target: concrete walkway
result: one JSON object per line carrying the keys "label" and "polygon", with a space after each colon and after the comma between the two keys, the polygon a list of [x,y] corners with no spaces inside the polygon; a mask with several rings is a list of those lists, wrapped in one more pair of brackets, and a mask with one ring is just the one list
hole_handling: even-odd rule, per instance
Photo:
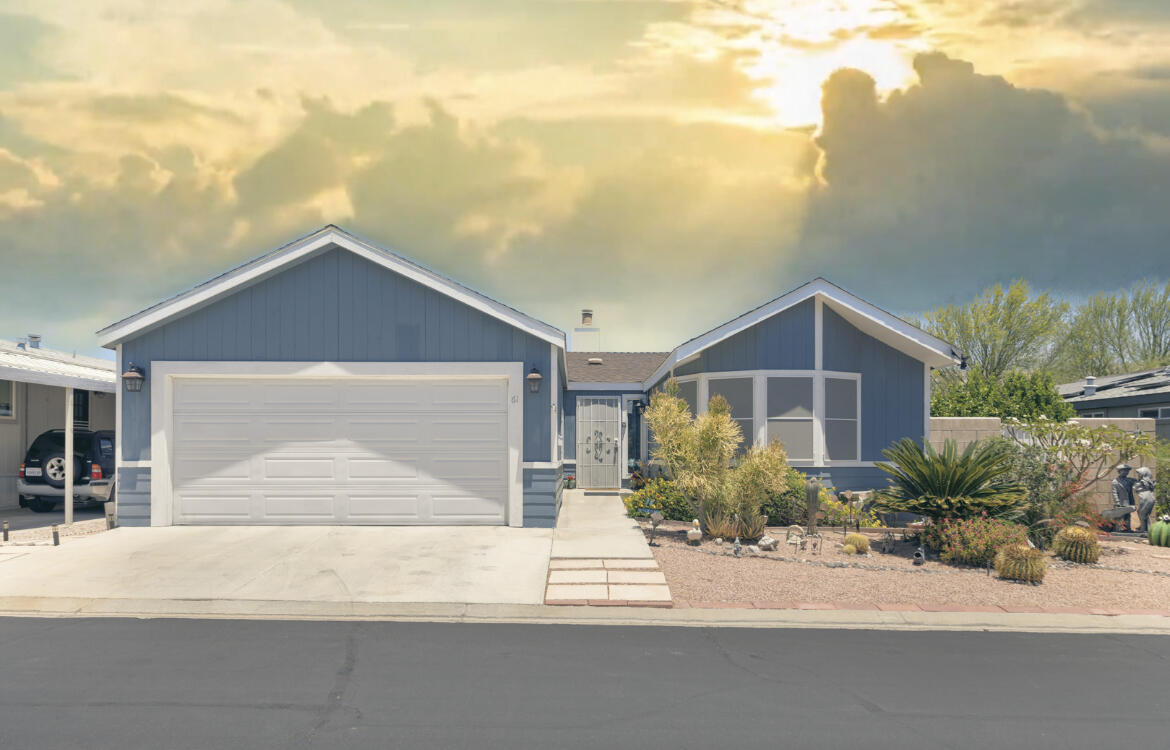
{"label": "concrete walkway", "polygon": [[271,527],[207,527],[122,528],[72,540],[59,547],[5,547],[0,550],[0,598],[132,600],[160,602],[161,610],[185,600],[216,600],[231,608],[234,601],[332,602],[343,603],[423,602],[537,604],[544,600],[552,530],[499,527]]}
{"label": "concrete walkway", "polygon": [[565,490],[557,526],[554,532],[547,590],[544,601],[548,604],[609,606],[622,605],[647,606],[671,606],[671,593],[638,524],[627,516],[619,493],[577,490]]}

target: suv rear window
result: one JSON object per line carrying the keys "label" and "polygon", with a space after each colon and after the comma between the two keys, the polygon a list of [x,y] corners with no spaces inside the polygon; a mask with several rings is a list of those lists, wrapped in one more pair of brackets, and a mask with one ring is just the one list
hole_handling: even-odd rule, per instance
{"label": "suv rear window", "polygon": [[100,459],[111,459],[114,454],[114,439],[107,437],[101,435],[98,439],[98,448]]}
{"label": "suv rear window", "polygon": [[[63,431],[53,431],[40,435],[31,446],[30,451],[44,452],[51,451],[63,451],[65,446],[65,435]],[[75,434],[74,443],[74,451],[83,453],[88,450],[92,437],[88,432],[83,434]]]}

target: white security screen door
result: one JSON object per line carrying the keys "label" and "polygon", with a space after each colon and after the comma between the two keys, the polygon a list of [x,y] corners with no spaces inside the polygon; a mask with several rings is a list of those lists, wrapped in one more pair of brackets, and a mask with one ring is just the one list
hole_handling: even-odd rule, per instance
{"label": "white security screen door", "polygon": [[577,481],[582,488],[595,489],[620,489],[622,472],[620,397],[578,397],[576,417],[577,445]]}

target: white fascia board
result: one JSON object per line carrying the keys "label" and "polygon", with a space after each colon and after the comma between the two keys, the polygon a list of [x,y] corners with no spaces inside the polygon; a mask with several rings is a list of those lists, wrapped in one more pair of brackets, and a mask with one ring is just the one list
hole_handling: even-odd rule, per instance
{"label": "white fascia board", "polygon": [[647,388],[682,363],[693,358],[708,348],[812,297],[820,297],[837,311],[842,308],[870,322],[867,333],[911,356],[936,366],[944,366],[959,363],[959,358],[953,354],[950,344],[853,295],[822,278],[818,278],[774,300],[677,347],[644,383]]}
{"label": "white fascia board", "polygon": [[640,393],[644,392],[643,384],[638,382],[629,382],[625,383],[617,382],[597,382],[575,381],[568,384],[567,389],[571,391],[610,391],[635,392]]}
{"label": "white fascia board", "polygon": [[562,331],[415,264],[403,258],[357,238],[335,227],[328,227],[190,290],[170,300],[165,301],[98,332],[99,345],[108,347],[259,279],[272,274],[283,266],[292,264],[332,245],[342,247],[368,260],[505,322],[549,343],[565,348],[565,335]]}
{"label": "white fascia board", "polygon": [[0,380],[5,380],[57,387],[72,387],[76,389],[108,393],[116,393],[117,383],[113,380],[104,380],[63,374],[40,372],[23,368],[0,366]]}

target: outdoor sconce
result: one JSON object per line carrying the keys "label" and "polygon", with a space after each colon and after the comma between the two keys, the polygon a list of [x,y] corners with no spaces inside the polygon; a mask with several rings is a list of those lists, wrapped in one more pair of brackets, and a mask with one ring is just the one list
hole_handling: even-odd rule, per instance
{"label": "outdoor sconce", "polygon": [[530,393],[538,393],[540,390],[541,384],[543,377],[537,369],[536,367],[533,367],[526,377]]}
{"label": "outdoor sconce", "polygon": [[145,378],[145,373],[144,369],[135,365],[131,362],[126,371],[121,376],[126,392],[141,392]]}

